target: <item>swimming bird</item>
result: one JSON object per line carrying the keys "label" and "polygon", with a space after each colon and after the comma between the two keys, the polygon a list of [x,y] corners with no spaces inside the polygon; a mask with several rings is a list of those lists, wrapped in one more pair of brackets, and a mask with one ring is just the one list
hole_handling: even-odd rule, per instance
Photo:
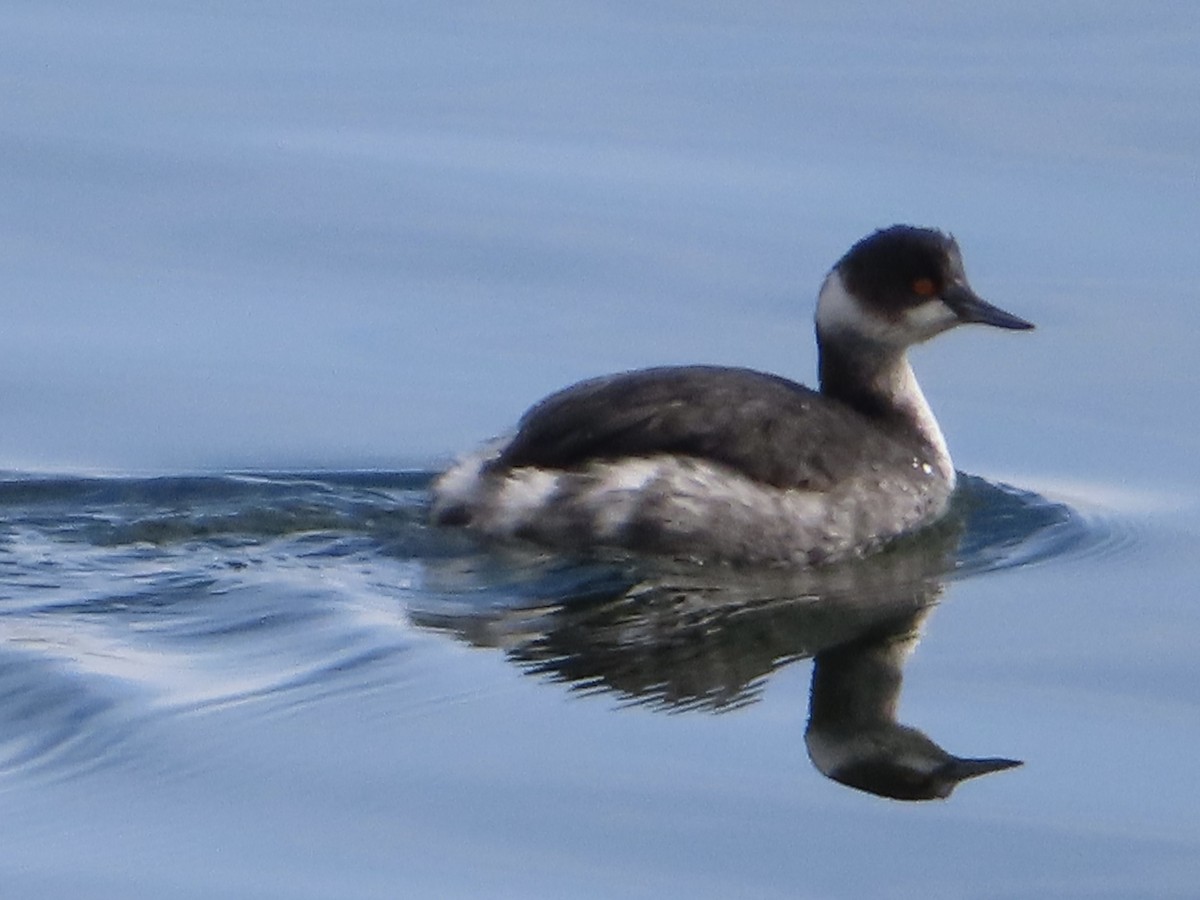
{"label": "swimming bird", "polygon": [[1022,331],[1034,325],[985,301],[969,285],[956,239],[936,229],[897,225],[874,232],[855,243],[829,271],[819,291],[815,319],[819,359],[819,392],[774,374],[747,369],[704,365],[654,368],[590,379],[553,394],[533,406],[519,421],[516,433],[458,461],[434,483],[432,517],[436,523],[465,526],[490,537],[523,539],[576,552],[608,548],[701,561],[808,566],[868,553],[894,538],[934,522],[947,510],[956,473],[943,434],[916,380],[907,355],[908,348],[966,322]]}

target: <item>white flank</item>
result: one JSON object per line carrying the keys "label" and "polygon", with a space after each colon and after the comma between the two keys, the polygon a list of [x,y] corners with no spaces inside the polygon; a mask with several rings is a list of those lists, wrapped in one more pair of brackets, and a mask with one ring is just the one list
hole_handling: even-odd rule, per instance
{"label": "white flank", "polygon": [[558,489],[558,473],[535,468],[514,469],[505,477],[496,495],[494,515],[498,525],[510,531],[515,529],[544,510]]}
{"label": "white flank", "polygon": [[596,489],[596,494],[612,492],[634,492],[642,490],[661,474],[663,461],[652,459],[630,459],[608,467]]}
{"label": "white flank", "polygon": [[605,538],[613,537],[632,520],[644,498],[644,491],[661,476],[662,462],[658,460],[632,459],[603,467],[597,466],[595,470],[602,471],[598,484],[586,495],[585,504],[593,517],[597,533]]}
{"label": "white flank", "polygon": [[481,471],[486,461],[494,454],[490,451],[479,451],[458,461],[435,481],[432,491],[438,506],[449,506],[466,503],[478,495],[481,488]]}

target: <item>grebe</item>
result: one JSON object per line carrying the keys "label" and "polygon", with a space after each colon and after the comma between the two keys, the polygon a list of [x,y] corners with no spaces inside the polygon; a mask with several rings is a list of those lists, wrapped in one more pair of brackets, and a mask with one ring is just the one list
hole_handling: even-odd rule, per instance
{"label": "grebe", "polygon": [[547,397],[522,416],[515,434],[457,462],[434,483],[432,516],[435,523],[466,526],[488,536],[524,539],[571,551],[607,547],[697,560],[752,564],[812,565],[867,553],[893,538],[932,523],[945,512],[955,483],[955,471],[943,435],[907,361],[907,348],[966,322],[1024,331],[1033,325],[982,300],[968,284],[958,246],[953,237],[932,229],[898,225],[873,233],[854,244],[829,272],[820,290],[815,317],[819,359],[820,392],[775,375],[739,368],[696,366],[654,368],[587,380]]}

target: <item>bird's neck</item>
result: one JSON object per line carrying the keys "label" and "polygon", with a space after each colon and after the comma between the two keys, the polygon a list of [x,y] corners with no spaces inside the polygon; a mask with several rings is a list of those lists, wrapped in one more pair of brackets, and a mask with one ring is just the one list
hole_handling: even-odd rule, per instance
{"label": "bird's neck", "polygon": [[928,451],[932,461],[948,477],[953,476],[953,465],[940,427],[917,381],[904,349],[881,345],[837,335],[832,337],[818,332],[820,390],[823,395],[844,403],[888,430],[907,438],[916,438]]}

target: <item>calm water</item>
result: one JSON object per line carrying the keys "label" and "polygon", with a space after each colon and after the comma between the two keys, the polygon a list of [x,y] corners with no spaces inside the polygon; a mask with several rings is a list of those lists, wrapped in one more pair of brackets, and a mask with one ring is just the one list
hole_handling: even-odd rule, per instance
{"label": "calm water", "polygon": [[[1060,878],[1142,864],[1145,853],[1184,863],[1193,848],[1194,805],[1180,798],[1143,802],[1175,764],[1184,780],[1188,763],[1171,752],[1189,739],[1191,687],[1147,674],[1124,686],[1119,658],[1090,672],[1041,656],[1040,642],[1065,651],[1088,628],[1062,623],[1063,599],[1046,586],[1122,572],[1140,544],[1131,524],[975,478],[965,479],[947,526],[859,564],[797,575],[670,568],[623,560],[567,561],[522,550],[490,549],[426,524],[427,473],[310,473],[144,478],[8,478],[1,483],[4,647],[0,656],[0,772],[8,811],[6,880],[24,894],[350,896],[420,892],[608,895],[694,891],[707,896],[851,892],[892,882],[898,864],[913,889],[1031,888],[1030,877],[977,868],[1035,852],[1051,836],[1065,852],[1042,860]],[[891,641],[923,621],[927,635],[905,674],[904,718],[963,755],[1025,757],[1026,768],[965,785],[948,805],[931,812],[895,807],[822,780],[805,757],[810,658],[872,634]],[[868,841],[881,865],[814,871],[813,864],[848,842]],[[909,859],[911,841],[937,841],[950,859]],[[1135,744],[1112,736],[1148,718],[1154,725]],[[1183,874],[1155,867],[1164,886],[1183,887]],[[1018,627],[1027,593],[1033,614],[1033,634]],[[1075,795],[1072,806],[1046,802],[1046,793]]]}
{"label": "calm water", "polygon": [[[584,7],[388,4],[117,3],[8,3],[0,13],[0,266],[5,292],[0,361],[0,889],[2,897],[524,897],[1193,896],[1200,881],[1200,653],[1199,470],[1199,157],[1200,23],[1191,4],[1011,4],[1001,13],[917,3],[891,14],[863,5],[594,4]],[[428,479],[452,455],[506,428],[537,396],[580,377],[641,365],[696,361],[748,365],[811,380],[810,303],[823,273],[856,237],[897,220],[953,228],[980,293],[1039,325],[1029,336],[963,331],[918,352],[915,365],[966,478],[947,526],[860,566],[797,576],[701,571],[483,547],[425,524]],[[928,804],[884,799],[822,777],[806,752],[811,688],[908,644],[898,718],[957,755],[1024,760]]]}

